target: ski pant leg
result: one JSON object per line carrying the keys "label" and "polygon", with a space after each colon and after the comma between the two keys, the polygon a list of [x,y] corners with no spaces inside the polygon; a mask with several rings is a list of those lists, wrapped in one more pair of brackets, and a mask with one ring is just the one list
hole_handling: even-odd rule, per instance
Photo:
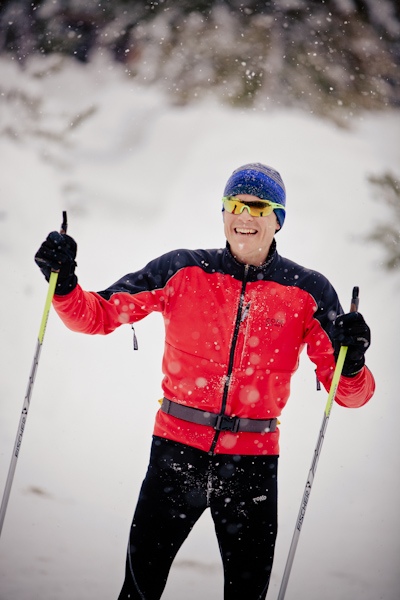
{"label": "ski pant leg", "polygon": [[277,456],[231,456],[223,455],[215,458],[213,472],[215,476],[210,506],[224,567],[224,600],[264,600],[267,592],[272,568],[277,530]]}
{"label": "ski pant leg", "polygon": [[207,482],[209,458],[206,453],[175,442],[154,437],[148,470],[142,485],[130,532],[126,565],[125,580],[118,600],[159,600],[164,589],[173,560],[179,549],[207,505]]}

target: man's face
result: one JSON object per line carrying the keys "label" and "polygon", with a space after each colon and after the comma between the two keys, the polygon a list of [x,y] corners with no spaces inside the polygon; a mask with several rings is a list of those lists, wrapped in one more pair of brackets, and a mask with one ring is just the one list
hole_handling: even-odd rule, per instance
{"label": "man's face", "polygon": [[[280,227],[274,212],[267,216],[257,217],[251,216],[246,208],[239,214],[233,214],[223,210],[224,228],[225,236],[230,245],[232,253],[241,263],[258,266],[264,263],[266,259],[275,233]],[[235,196],[238,200],[247,204],[263,202],[263,200],[255,196],[244,194]]]}

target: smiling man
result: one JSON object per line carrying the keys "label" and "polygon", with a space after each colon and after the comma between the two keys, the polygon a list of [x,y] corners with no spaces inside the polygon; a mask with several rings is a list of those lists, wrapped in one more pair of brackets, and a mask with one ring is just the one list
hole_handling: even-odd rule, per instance
{"label": "smiling man", "polygon": [[[255,195],[241,194],[237,196],[225,197],[223,201],[225,210],[224,215],[224,231],[232,253],[240,262],[255,266],[261,266],[265,261],[270,247],[275,234],[280,228],[276,215],[272,210],[273,206],[269,203],[260,201]],[[285,208],[279,204],[273,204],[278,207]]]}
{"label": "smiling man", "polygon": [[[277,472],[279,449],[278,419],[289,397],[291,377],[298,367],[300,353],[305,347],[322,385],[329,389],[341,343],[349,347],[335,401],[350,409],[364,405],[374,393],[374,378],[365,365],[364,354],[370,343],[370,330],[360,313],[344,314],[334,288],[324,276],[278,255],[274,234],[283,227],[286,211],[286,191],[279,173],[266,165],[252,163],[236,169],[227,182],[222,199],[226,248],[208,250],[175,250],[155,259],[139,271],[127,274],[109,287],[97,293],[82,290],[75,274],[76,243],[71,237],[52,231],[34,258],[48,280],[52,269],[60,271],[53,305],[66,326],[75,331],[90,334],[109,334],[121,325],[138,321],[155,310],[163,315],[165,327],[162,388],[163,398],[156,415],[149,465],[138,500],[129,537],[125,577],[119,600],[160,599],[175,555],[205,509],[211,510],[224,568],[224,600],[264,600],[271,575],[277,529]],[[300,426],[307,428],[307,414]]]}
{"label": "smiling man", "polygon": [[260,266],[265,262],[275,234],[282,227],[285,217],[285,205],[286,195],[283,182],[279,174],[274,169],[258,163],[246,165],[236,170],[229,179],[224,191],[223,205],[225,210],[224,215],[224,231],[232,253],[240,262],[255,266]]}

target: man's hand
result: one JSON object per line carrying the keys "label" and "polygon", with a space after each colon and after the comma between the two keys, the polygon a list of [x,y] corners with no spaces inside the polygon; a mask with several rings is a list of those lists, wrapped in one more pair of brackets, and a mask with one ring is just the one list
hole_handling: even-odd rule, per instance
{"label": "man's hand", "polygon": [[352,312],[345,314],[339,315],[334,322],[334,328],[332,333],[335,358],[337,360],[341,346],[347,346],[348,348],[342,374],[348,377],[356,375],[363,367],[365,363],[365,353],[370,345],[371,339],[370,329],[361,314],[357,312]]}
{"label": "man's hand", "polygon": [[75,261],[77,250],[77,244],[73,238],[65,234],[54,231],[49,234],[47,238],[40,247],[35,256],[35,260],[48,282],[52,271],[56,271],[59,273],[55,293],[58,295],[65,295],[72,291],[77,283],[77,278],[74,272],[76,265]]}

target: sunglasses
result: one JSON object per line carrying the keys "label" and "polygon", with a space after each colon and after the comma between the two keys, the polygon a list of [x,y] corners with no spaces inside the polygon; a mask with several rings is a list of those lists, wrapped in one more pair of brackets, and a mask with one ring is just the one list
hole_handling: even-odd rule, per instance
{"label": "sunglasses", "polygon": [[227,196],[222,199],[224,208],[227,212],[238,215],[242,213],[244,209],[247,209],[249,214],[254,217],[262,217],[270,215],[275,209],[285,209],[284,205],[270,201],[259,201],[251,202],[247,204],[238,200],[235,196]]}

